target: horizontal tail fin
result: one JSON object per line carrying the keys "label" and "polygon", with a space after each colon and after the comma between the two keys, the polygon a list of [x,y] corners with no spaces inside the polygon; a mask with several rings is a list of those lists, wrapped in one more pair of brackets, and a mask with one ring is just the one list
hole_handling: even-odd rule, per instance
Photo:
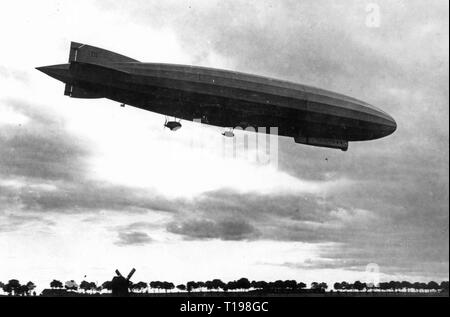
{"label": "horizontal tail fin", "polygon": [[82,88],[81,87],[70,84],[66,84],[65,87],[64,95],[69,96],[73,98],[88,99],[94,99],[103,98],[103,96],[99,93]]}
{"label": "horizontal tail fin", "polygon": [[103,65],[112,63],[129,62],[138,62],[138,61],[128,57],[107,50],[84,44],[73,42],[71,44],[69,59],[69,63],[74,62],[82,62]]}

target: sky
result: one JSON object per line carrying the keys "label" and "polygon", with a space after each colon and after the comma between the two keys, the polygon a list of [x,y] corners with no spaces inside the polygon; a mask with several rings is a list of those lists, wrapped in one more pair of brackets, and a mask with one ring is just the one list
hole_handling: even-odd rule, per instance
{"label": "sky", "polygon": [[[0,280],[34,281],[42,290],[52,279],[102,282],[111,278],[117,267],[124,275],[135,266],[134,281],[168,280],[175,283],[220,278],[226,281],[246,277],[252,280],[295,279],[306,283],[367,280],[367,267],[378,267],[380,280],[440,281],[449,279],[449,119],[448,1],[364,1],[151,1],[147,0],[121,1],[16,1],[0,2],[0,116]],[[176,133],[163,129],[164,116],[129,107],[122,108],[116,103],[105,99],[83,100],[63,96],[64,85],[33,68],[67,62],[71,40],[100,47],[143,61],[183,64],[221,68],[287,80],[347,94],[383,109],[394,117],[399,128],[393,135],[376,141],[351,143],[348,152],[300,145],[287,138],[278,138],[277,165],[224,155],[223,129],[186,122]]]}

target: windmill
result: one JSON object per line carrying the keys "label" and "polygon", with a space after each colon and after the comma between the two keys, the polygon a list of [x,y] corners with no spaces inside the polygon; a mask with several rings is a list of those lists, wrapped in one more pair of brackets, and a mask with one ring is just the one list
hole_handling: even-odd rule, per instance
{"label": "windmill", "polygon": [[130,280],[136,270],[134,267],[130,272],[126,278],[116,269],[115,272],[117,276],[114,277],[111,282],[112,294],[113,296],[118,297],[125,297],[129,295],[129,287],[131,283]]}

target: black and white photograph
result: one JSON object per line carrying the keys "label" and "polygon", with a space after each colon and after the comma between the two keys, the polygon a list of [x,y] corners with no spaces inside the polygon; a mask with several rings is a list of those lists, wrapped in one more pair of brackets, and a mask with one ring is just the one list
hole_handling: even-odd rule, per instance
{"label": "black and white photograph", "polygon": [[46,298],[120,298],[165,304],[172,312],[214,315],[241,312],[265,313],[276,311],[276,298],[286,298],[291,303],[319,298],[374,297],[449,297],[449,1],[412,0],[77,0],[0,0],[0,301],[25,297],[37,302]]}

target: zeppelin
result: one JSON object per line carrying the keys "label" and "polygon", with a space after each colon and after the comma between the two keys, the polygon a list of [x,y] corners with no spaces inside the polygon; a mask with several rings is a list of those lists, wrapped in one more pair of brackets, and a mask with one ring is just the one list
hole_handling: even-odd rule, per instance
{"label": "zeppelin", "polygon": [[202,67],[153,63],[144,63],[116,53],[88,45],[72,42],[68,63],[36,68],[65,84],[65,95],[75,98],[106,98],[124,105],[129,105],[149,111],[173,117],[172,121],[166,121],[165,126],[174,131],[181,128],[180,120],[199,121],[206,124],[232,129],[224,133],[225,136],[233,136],[232,128],[262,128],[277,127],[279,136],[293,137],[296,143],[347,150],[349,142],[373,140],[393,134],[397,127],[395,120],[385,112],[365,102],[340,94],[291,82],[237,72]]}

